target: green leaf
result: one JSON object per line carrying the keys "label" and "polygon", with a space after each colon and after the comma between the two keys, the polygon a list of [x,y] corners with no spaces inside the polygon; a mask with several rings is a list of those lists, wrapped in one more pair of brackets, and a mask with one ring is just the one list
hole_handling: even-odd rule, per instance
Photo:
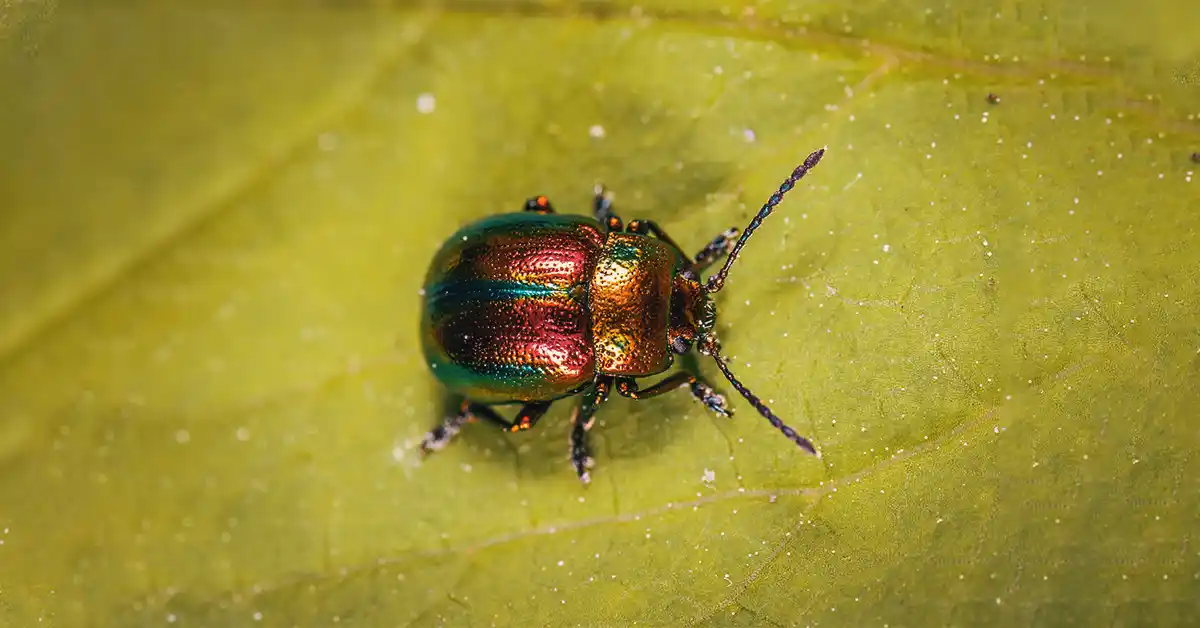
{"label": "green leaf", "polygon": [[[1200,28],[1190,2],[984,2],[952,8],[909,2],[718,3],[665,0],[654,4],[453,2],[430,9],[316,3],[187,9],[133,2],[91,8],[31,3],[2,23],[0,152],[0,623],[7,625],[631,625],[1174,625],[1200,620],[1200,427],[1199,198],[1193,153],[1200,149]],[[422,461],[413,446],[442,417],[442,394],[419,358],[417,296],[428,259],[455,228],[544,192],[561,211],[587,213],[593,183],[608,183],[623,217],[654,219],[689,250],[750,218],[797,162],[824,145],[829,153],[749,243],[719,300],[722,340],[737,375],[824,453],[805,456],[737,398],[733,420],[710,416],[683,391],[641,403],[615,398],[602,408],[592,439],[598,463],[590,487],[579,485],[565,456],[571,402],[558,403],[536,430],[514,436],[471,424],[449,448]]]}

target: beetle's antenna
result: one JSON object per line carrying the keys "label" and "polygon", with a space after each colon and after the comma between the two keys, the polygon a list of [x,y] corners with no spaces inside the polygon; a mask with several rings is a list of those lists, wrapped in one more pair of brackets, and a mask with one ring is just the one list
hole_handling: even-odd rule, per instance
{"label": "beetle's antenna", "polygon": [[[725,263],[719,272],[709,278],[705,287],[705,292],[712,293],[720,291],[723,287],[726,276],[741,250],[752,234],[761,224],[766,217],[771,214],[787,192],[817,164],[824,154],[826,149],[822,148],[810,154],[801,165],[797,167],[763,206],[744,231],[731,251]],[[769,418],[774,417],[764,410],[765,406],[759,410]],[[736,384],[727,371],[726,375]],[[777,418],[771,421],[777,422]]]}
{"label": "beetle's antenna", "polygon": [[810,441],[797,433],[794,429],[787,425],[777,416],[756,396],[737,380],[728,367],[725,360],[715,351],[710,354],[716,362],[719,368],[727,379],[739,393],[757,409],[760,414],[787,437],[802,448],[818,457],[822,456]]}

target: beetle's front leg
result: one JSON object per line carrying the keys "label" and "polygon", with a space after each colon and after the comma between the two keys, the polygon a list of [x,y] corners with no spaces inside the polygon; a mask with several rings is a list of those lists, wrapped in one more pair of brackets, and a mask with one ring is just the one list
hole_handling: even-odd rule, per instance
{"label": "beetle's front leg", "polygon": [[735,237],[739,234],[739,229],[732,227],[717,236],[700,252],[696,255],[693,262],[697,271],[702,271],[731,252],[736,243]]}
{"label": "beetle's front leg", "polygon": [[639,389],[634,379],[623,379],[618,382],[618,392],[623,396],[637,400],[648,399],[687,385],[695,398],[713,412],[729,418],[733,413],[724,396],[719,394],[699,376],[686,371],[681,371],[667,377],[645,389]]}
{"label": "beetle's front leg", "polygon": [[445,418],[442,423],[426,434],[421,443],[421,451],[425,453],[441,450],[458,434],[464,424],[482,419],[511,432],[527,430],[533,427],[549,408],[551,402],[536,402],[525,405],[514,422],[506,420],[488,406],[464,400],[457,414]]}
{"label": "beetle's front leg", "polygon": [[682,258],[687,259],[688,256],[683,252],[681,248],[657,223],[651,220],[631,220],[626,227],[627,232],[642,234],[644,235],[649,234],[671,247],[675,249]]}
{"label": "beetle's front leg", "polygon": [[[717,236],[701,251],[693,258],[693,269],[698,273],[702,271],[730,253],[736,243],[735,237],[740,233],[735,226],[723,232]],[[627,227],[627,231],[642,234],[650,234],[675,249],[685,259],[689,258],[681,248],[666,232],[653,221],[647,220],[632,220]]]}
{"label": "beetle's front leg", "polygon": [[598,376],[592,388],[585,393],[572,418],[572,430],[570,436],[570,455],[572,463],[580,480],[585,484],[590,483],[590,474],[588,470],[594,465],[594,461],[589,452],[586,441],[587,433],[594,421],[594,416],[598,406],[607,400],[612,384],[613,378],[609,376]]}

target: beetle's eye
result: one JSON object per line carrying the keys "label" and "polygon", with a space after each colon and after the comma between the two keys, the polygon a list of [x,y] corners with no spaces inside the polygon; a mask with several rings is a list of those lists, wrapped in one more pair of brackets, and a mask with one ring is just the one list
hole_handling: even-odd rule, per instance
{"label": "beetle's eye", "polygon": [[677,336],[671,340],[671,349],[677,354],[682,354],[686,353],[690,350],[692,343],[691,341],[681,336]]}

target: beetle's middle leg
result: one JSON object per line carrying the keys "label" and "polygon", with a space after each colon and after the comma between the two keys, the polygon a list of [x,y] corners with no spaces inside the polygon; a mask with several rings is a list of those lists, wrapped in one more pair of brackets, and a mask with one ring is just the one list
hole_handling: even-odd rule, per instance
{"label": "beetle's middle leg", "polygon": [[603,225],[604,225],[608,232],[618,232],[623,230],[623,223],[619,216],[613,211],[613,206],[611,194],[603,184],[597,184],[594,189],[593,211],[595,219]]}
{"label": "beetle's middle leg", "polygon": [[594,465],[594,460],[591,456],[586,441],[587,433],[594,421],[594,416],[598,406],[607,400],[613,380],[612,376],[599,376],[592,387],[584,394],[572,417],[572,430],[570,436],[570,455],[572,463],[580,480],[584,483],[590,483],[590,474],[588,470]]}
{"label": "beetle's middle leg", "polygon": [[732,410],[729,406],[725,397],[717,392],[699,376],[687,371],[679,371],[665,378],[645,389],[639,389],[634,379],[623,379],[618,382],[617,387],[618,393],[626,397],[637,400],[652,398],[683,386],[688,386],[693,396],[712,412],[727,417],[732,416]]}

